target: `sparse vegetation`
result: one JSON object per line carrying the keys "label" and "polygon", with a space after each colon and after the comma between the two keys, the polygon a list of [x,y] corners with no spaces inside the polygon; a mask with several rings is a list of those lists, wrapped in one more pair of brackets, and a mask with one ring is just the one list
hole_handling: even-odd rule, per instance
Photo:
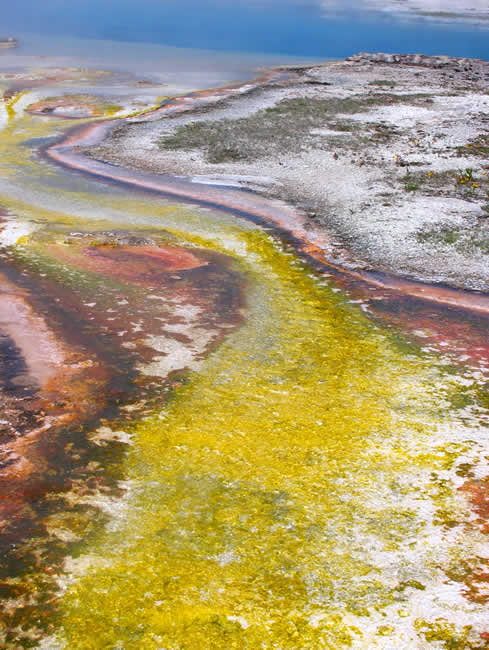
{"label": "sparse vegetation", "polygon": [[403,178],[406,191],[413,191],[422,188],[424,193],[437,195],[448,190],[453,191],[457,172],[452,170],[442,172],[424,171],[419,171],[413,172],[409,170]]}
{"label": "sparse vegetation", "polygon": [[[311,130],[328,127],[341,131],[355,131],[355,125],[340,120],[331,125],[331,118],[340,115],[356,114],[367,111],[377,106],[394,105],[404,103],[414,103],[427,100],[428,95],[400,95],[388,93],[373,93],[343,98],[318,99],[314,98],[296,98],[282,101],[275,106],[261,110],[247,117],[234,120],[228,119],[194,122],[180,127],[171,135],[160,139],[160,148],[170,150],[202,150],[208,162],[217,163],[241,160],[253,160],[279,154],[283,152],[293,153],[321,146],[321,140],[310,135]],[[376,137],[389,138],[389,127],[382,127],[376,129]]]}
{"label": "sparse vegetation", "polygon": [[358,123],[351,121],[344,120],[340,121],[329,122],[326,126],[332,130],[342,132],[353,132],[358,130]]}
{"label": "sparse vegetation", "polygon": [[465,168],[465,170],[459,170],[457,174],[457,183],[460,184],[470,183],[474,181],[473,173],[473,169],[471,168]]}
{"label": "sparse vegetation", "polygon": [[405,190],[408,192],[413,192],[419,189],[419,185],[416,181],[411,175],[408,168],[405,177]]}
{"label": "sparse vegetation", "polygon": [[368,140],[375,143],[385,143],[390,141],[393,137],[399,133],[399,128],[390,125],[380,123],[376,124],[371,124],[372,132]]}
{"label": "sparse vegetation", "polygon": [[406,191],[416,191],[419,187],[417,184],[411,181],[407,181],[409,182],[406,182],[405,187]]}
{"label": "sparse vegetation", "polygon": [[417,233],[416,238],[420,243],[430,243],[438,245],[454,246],[456,250],[462,253],[472,253],[477,252],[489,255],[489,228],[485,219],[478,223],[468,224],[465,226],[454,226],[448,225],[431,229],[423,230]]}
{"label": "sparse vegetation", "polygon": [[472,199],[479,199],[484,198],[489,195],[487,191],[488,183],[487,176],[483,173],[479,176],[473,168],[466,168],[462,170],[448,170],[440,172],[430,171],[422,171],[412,172],[408,167],[408,171],[403,178],[406,191],[413,191],[422,188],[423,192],[428,195],[461,196]]}
{"label": "sparse vegetation", "polygon": [[389,88],[393,89],[396,85],[396,82],[395,82],[391,80],[378,79],[376,80],[370,81],[368,85],[373,86]]}
{"label": "sparse vegetation", "polygon": [[489,134],[481,134],[476,138],[465,145],[456,147],[457,155],[460,157],[468,155],[484,157],[485,158],[489,158]]}

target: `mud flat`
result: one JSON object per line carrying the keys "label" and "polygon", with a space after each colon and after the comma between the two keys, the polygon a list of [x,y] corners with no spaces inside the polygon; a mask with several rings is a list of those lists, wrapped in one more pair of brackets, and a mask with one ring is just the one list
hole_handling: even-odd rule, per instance
{"label": "mud flat", "polygon": [[193,183],[243,188],[287,201],[304,214],[311,232],[328,233],[331,243],[327,254],[331,261],[355,269],[379,269],[418,280],[480,291],[489,290],[489,161],[489,65],[487,61],[418,55],[361,54],[342,61],[307,67],[284,68],[282,73],[231,96],[218,93],[202,102],[179,102],[177,110],[163,109],[118,123],[104,142],[83,151],[95,159],[159,174],[178,174],[192,179]]}

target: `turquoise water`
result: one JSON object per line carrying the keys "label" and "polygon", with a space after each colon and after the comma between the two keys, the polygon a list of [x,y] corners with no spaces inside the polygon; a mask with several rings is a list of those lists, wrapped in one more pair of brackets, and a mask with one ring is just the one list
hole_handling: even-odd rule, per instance
{"label": "turquoise water", "polygon": [[274,0],[144,0],[135,3],[131,0],[85,0],[81,3],[67,3],[63,0],[50,0],[40,3],[36,0],[25,0],[23,2],[2,7],[2,29],[12,33],[27,32],[104,40],[149,43],[171,46],[228,51],[270,53],[305,57],[344,57],[359,51],[395,51],[489,58],[489,41],[486,28],[462,22],[447,22],[431,20],[406,20],[396,16],[345,8],[337,14],[325,13],[320,1],[286,0],[280,2]]}

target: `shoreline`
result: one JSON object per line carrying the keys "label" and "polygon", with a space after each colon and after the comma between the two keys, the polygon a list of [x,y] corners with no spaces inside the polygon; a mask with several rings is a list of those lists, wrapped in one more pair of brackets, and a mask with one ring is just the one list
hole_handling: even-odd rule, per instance
{"label": "shoreline", "polygon": [[[327,240],[320,242],[308,241],[306,228],[301,228],[299,213],[295,213],[291,207],[263,197],[261,201],[246,201],[244,193],[231,193],[226,188],[207,186],[205,195],[202,187],[170,176],[154,179],[139,172],[128,173],[100,161],[96,161],[73,151],[74,147],[89,143],[94,144],[116,125],[108,122],[101,122],[85,127],[77,127],[61,138],[57,144],[47,146],[43,152],[46,157],[63,167],[122,186],[128,186],[169,198],[174,198],[206,207],[228,212],[269,228],[293,245],[298,254],[329,270],[365,283],[415,298],[489,315],[489,294],[440,285],[418,282],[380,272],[343,267],[327,259]],[[93,133],[99,129],[101,134]]]}
{"label": "shoreline", "polygon": [[[489,267],[486,253],[480,248],[466,251],[437,242],[435,233],[420,241],[431,222],[436,226],[462,226],[463,244],[474,223],[483,235],[482,248],[489,247],[489,229],[484,221],[488,164],[474,150],[459,152],[465,142],[489,134],[484,114],[489,108],[489,65],[486,61],[410,55],[361,54],[348,60],[307,67],[286,67],[288,78],[263,83],[235,96],[209,93],[203,102],[180,101],[180,107],[168,106],[142,116],[130,118],[112,130],[110,138],[84,152],[96,160],[156,174],[177,174],[205,184],[225,185],[231,181],[237,186],[271,198],[281,198],[305,215],[309,229],[327,235],[333,244],[334,262],[358,268],[379,270],[423,282],[487,292],[489,288]],[[339,104],[340,111],[329,114],[325,124],[311,122],[310,131],[296,151],[281,150],[265,139],[263,148],[270,144],[270,155],[260,153],[255,159],[224,160],[215,164],[206,160],[205,142],[201,148],[164,149],[160,144],[187,125],[230,124],[227,135],[232,144],[232,126],[297,98]],[[455,183],[458,169],[477,167],[479,190],[469,193]],[[424,187],[415,187],[422,172],[440,182],[435,187],[421,178]],[[411,193],[408,183],[410,173],[416,179]],[[406,240],[401,248],[398,239],[406,234]],[[246,133],[236,139],[253,138]],[[409,214],[414,204],[415,220]],[[348,112],[340,113],[345,104]]]}
{"label": "shoreline", "polygon": [[[237,189],[220,184],[196,182],[192,179],[166,174],[150,174],[141,170],[125,168],[105,162],[92,154],[100,144],[111,140],[114,130],[131,121],[153,121],[161,115],[167,117],[171,114],[184,112],[193,115],[195,111],[209,108],[207,102],[211,102],[211,111],[214,106],[235,96],[250,94],[276,81],[283,69],[279,67],[252,81],[221,88],[215,91],[207,90],[166,101],[159,107],[141,117],[99,122],[67,131],[55,144],[48,145],[43,151],[44,156],[65,167],[119,184],[130,185],[143,190],[229,212],[272,228],[278,234],[289,239],[299,254],[306,257],[330,270],[368,284],[413,297],[484,314],[489,313],[489,294],[440,283],[427,282],[406,277],[380,269],[366,268],[351,258],[342,263],[335,260],[335,245],[325,228],[312,228],[305,213],[268,193],[244,191],[239,183]],[[297,67],[287,68],[289,73],[297,73]]]}

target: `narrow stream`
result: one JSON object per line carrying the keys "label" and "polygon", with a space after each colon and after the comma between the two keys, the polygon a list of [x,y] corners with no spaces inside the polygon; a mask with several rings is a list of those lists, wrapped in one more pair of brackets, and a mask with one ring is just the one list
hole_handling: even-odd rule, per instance
{"label": "narrow stream", "polygon": [[32,116],[23,109],[35,100],[26,93],[9,100],[0,141],[1,248],[0,253],[1,448],[3,467],[0,483],[2,647],[87,648],[482,648],[487,641],[487,462],[489,457],[486,322],[484,314],[466,315],[464,331],[454,329],[462,312],[362,285],[362,279],[343,278],[298,256],[290,241],[229,211],[193,205],[88,178],[55,166],[38,152],[73,124],[57,117]]}

